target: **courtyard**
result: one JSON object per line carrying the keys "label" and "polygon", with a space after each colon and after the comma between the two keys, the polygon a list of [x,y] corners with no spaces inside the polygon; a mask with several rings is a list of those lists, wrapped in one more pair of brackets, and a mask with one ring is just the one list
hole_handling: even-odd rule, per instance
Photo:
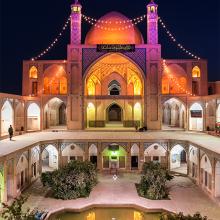
{"label": "courtyard", "polygon": [[32,208],[38,207],[41,210],[45,210],[51,212],[51,213],[64,210],[68,210],[77,211],[84,210],[88,207],[138,207],[143,210],[147,211],[156,211],[167,210],[171,212],[184,212],[184,214],[192,214],[199,212],[203,215],[208,217],[211,220],[219,220],[220,212],[220,206],[209,198],[204,192],[189,179],[187,177],[177,176],[167,185],[170,189],[170,200],[166,200],[154,201],[139,197],[136,190],[135,183],[139,182],[140,175],[136,174],[131,174],[121,173],[116,180],[113,180],[112,175],[107,174],[105,175],[99,175],[99,182],[90,195],[89,198],[65,201],[59,200],[47,197],[47,188],[43,187],[39,180],[35,183],[23,193],[30,196],[26,205],[26,206]]}

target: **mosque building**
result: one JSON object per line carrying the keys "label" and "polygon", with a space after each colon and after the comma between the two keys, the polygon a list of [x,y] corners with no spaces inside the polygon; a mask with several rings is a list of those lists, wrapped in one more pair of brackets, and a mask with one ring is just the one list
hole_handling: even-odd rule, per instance
{"label": "mosque building", "polygon": [[[208,127],[214,130],[216,122],[220,119],[219,100],[212,98],[209,104],[208,89],[207,61],[193,55],[194,59],[180,60],[166,60],[161,57],[161,46],[158,41],[158,27],[160,19],[158,15],[158,6],[153,0],[148,4],[146,17],[147,41],[145,43],[141,33],[135,24],[143,17],[137,18],[136,23],[119,12],[111,12],[96,20],[82,15],[82,5],[77,1],[71,7],[71,40],[67,50],[67,60],[40,60],[34,59],[23,62],[23,86],[22,97],[13,104],[9,99],[2,105],[1,134],[5,134],[9,125],[12,124],[18,132],[22,127],[25,131],[33,131],[63,127],[72,130],[99,129],[113,129],[120,128],[124,130],[144,126],[151,130],[177,129],[203,131]],[[84,42],[82,42],[82,18],[94,24],[87,34]],[[220,92],[220,84],[217,82],[210,84],[209,89],[216,93]],[[210,110],[210,115],[206,110],[207,105]],[[11,112],[12,117],[7,113],[3,110]]]}
{"label": "mosque building", "polygon": [[[187,139],[185,135],[191,135],[191,132],[182,132],[174,141],[167,132],[156,132],[141,134],[130,132],[131,137],[124,137],[127,133],[122,132],[117,140],[110,136],[116,131],[130,131],[138,127],[146,127],[150,131],[173,130],[198,131],[192,134],[198,135],[199,131],[215,131],[216,123],[220,123],[220,82],[208,83],[207,60],[202,59],[189,51],[182,45],[178,44],[178,48],[190,55],[193,59],[166,59],[160,55],[163,48],[159,45],[158,33],[158,27],[160,23],[172,41],[177,41],[158,15],[158,5],[152,0],[147,6],[146,15],[134,19],[130,19],[119,12],[110,12],[97,20],[82,14],[82,5],[76,0],[71,7],[71,15],[64,27],[64,31],[70,21],[70,43],[67,48],[67,60],[38,60],[56,44],[57,38],[44,52],[30,60],[23,61],[23,77],[22,96],[0,93],[0,138],[7,138],[9,125],[13,127],[16,135],[34,131],[32,142],[27,134],[24,143],[17,141],[19,148],[2,148],[3,152],[0,157],[0,201],[7,201],[14,198],[33,182],[46,170],[56,169],[65,165],[72,160],[89,160],[97,165],[98,171],[110,170],[112,165],[123,171],[129,172],[133,170],[140,171],[144,162],[152,161],[159,162],[165,167],[171,170],[184,168],[184,173],[190,177],[214,198],[220,198],[220,165],[218,140],[213,137],[213,146],[202,136],[205,147],[192,135],[192,140]],[[136,25],[146,18],[147,43],[141,33]],[[82,23],[83,19],[93,25],[82,42]],[[52,132],[35,132],[44,130],[53,131],[63,130],[56,135]],[[84,131],[111,131],[99,136],[100,132],[83,132]],[[76,131],[80,132],[64,132],[65,130]]]}

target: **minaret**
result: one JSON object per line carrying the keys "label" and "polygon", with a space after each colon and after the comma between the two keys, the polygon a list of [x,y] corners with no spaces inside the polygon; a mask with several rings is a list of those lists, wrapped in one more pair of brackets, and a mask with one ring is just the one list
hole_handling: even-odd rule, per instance
{"label": "minaret", "polygon": [[82,7],[78,0],[75,0],[75,3],[71,5],[71,44],[73,44],[77,45],[81,44],[81,25],[82,15],[81,10],[82,12]]}
{"label": "minaret", "polygon": [[147,43],[151,45],[159,44],[158,43],[158,6],[159,5],[155,4],[154,0],[150,0],[152,1],[147,5]]}

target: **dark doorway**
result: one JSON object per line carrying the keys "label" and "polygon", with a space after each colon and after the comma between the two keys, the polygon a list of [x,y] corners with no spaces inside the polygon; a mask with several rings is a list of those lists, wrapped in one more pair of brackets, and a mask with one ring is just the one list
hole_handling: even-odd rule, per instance
{"label": "dark doorway", "polygon": [[118,104],[115,104],[111,105],[108,109],[108,121],[111,122],[121,122],[122,120],[122,111],[120,107],[121,106],[116,105]]}
{"label": "dark doorway", "polygon": [[138,169],[138,156],[132,156],[131,159],[131,169]]}
{"label": "dark doorway", "polygon": [[181,156],[181,163],[186,163],[187,162],[186,157],[186,152],[183,150],[181,153],[180,158]]}
{"label": "dark doorway", "polygon": [[63,102],[59,108],[59,125],[66,125],[66,107],[64,103]]}
{"label": "dark doorway", "polygon": [[90,156],[90,162],[97,166],[97,156]]}

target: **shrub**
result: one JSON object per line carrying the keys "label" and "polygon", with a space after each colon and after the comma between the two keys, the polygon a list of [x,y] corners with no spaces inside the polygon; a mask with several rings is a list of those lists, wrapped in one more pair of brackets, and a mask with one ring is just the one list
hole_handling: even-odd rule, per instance
{"label": "shrub", "polygon": [[90,162],[73,161],[64,167],[56,171],[43,173],[41,177],[41,180],[44,186],[49,186],[51,189],[54,197],[58,199],[68,200],[73,199],[84,197],[88,197],[92,189],[97,183],[97,172],[95,166]]}
{"label": "shrub", "polygon": [[150,199],[155,200],[167,199],[169,194],[168,195],[168,190],[166,186],[166,182],[171,180],[173,178],[166,169],[162,168],[160,164],[151,162],[149,163],[144,163],[142,170],[142,173],[141,180],[137,188],[140,196]]}
{"label": "shrub", "polygon": [[192,216],[190,215],[184,216],[183,213],[175,214],[170,214],[164,213],[166,214],[162,214],[160,218],[160,220],[207,220],[207,219],[206,215],[205,217],[202,217],[200,213],[197,213]]}
{"label": "shrub", "polygon": [[28,197],[20,196],[20,197],[15,199],[12,203],[11,205],[10,205],[3,203],[2,202],[3,210],[1,215],[3,219],[10,220],[34,220],[34,213],[29,211],[31,210],[28,207],[26,211],[22,210],[22,208],[25,202],[27,201]]}

